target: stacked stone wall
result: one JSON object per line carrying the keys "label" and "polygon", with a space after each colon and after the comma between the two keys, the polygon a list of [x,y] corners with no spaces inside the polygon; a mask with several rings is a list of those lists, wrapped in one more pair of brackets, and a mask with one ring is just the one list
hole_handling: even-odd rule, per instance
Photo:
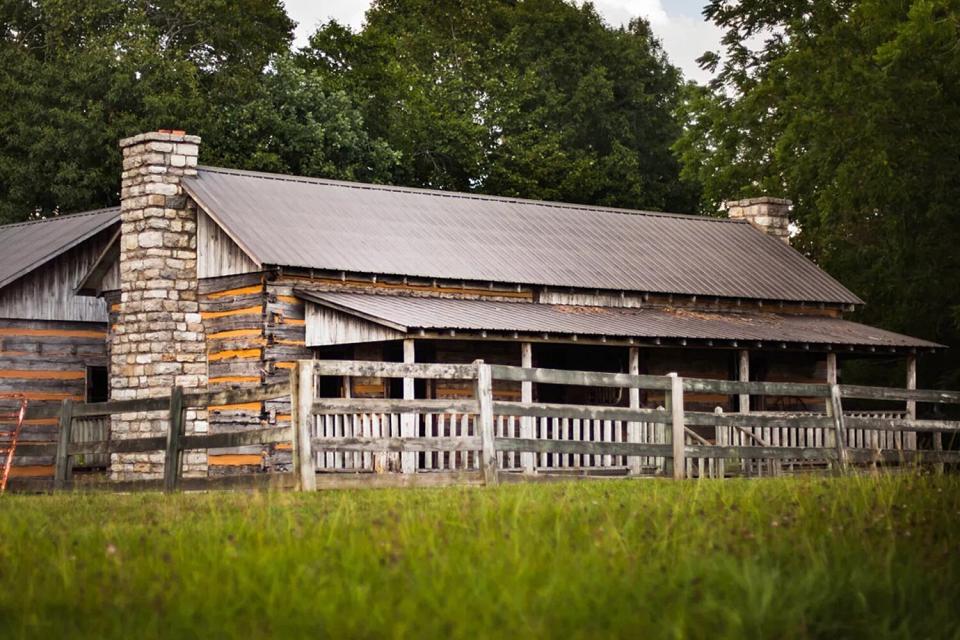
{"label": "stacked stone wall", "polygon": [[[199,138],[178,133],[160,132],[137,135],[119,142],[123,153],[121,207],[120,300],[110,338],[112,399],[132,399],[168,395],[173,386],[182,386],[187,392],[207,389],[207,368],[204,331],[198,301],[196,227],[196,207],[183,192],[181,178],[196,174]],[[144,454],[114,454],[111,459],[111,472],[116,479],[140,479],[162,477],[164,452]],[[110,424],[113,439],[167,434],[168,423],[165,412],[117,415]],[[188,452],[184,457],[184,476],[201,476],[207,473],[206,452]],[[186,434],[207,432],[207,411],[187,410],[185,417]]]}
{"label": "stacked stone wall", "polygon": [[746,220],[764,232],[789,244],[790,240],[789,231],[789,211],[792,204],[790,200],[770,197],[759,197],[736,201],[731,201],[724,203],[729,218]]}

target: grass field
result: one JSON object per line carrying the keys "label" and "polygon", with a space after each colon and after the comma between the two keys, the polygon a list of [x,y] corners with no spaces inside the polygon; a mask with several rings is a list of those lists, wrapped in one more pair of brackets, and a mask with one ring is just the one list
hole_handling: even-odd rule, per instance
{"label": "grass field", "polygon": [[880,478],[747,480],[717,482],[619,481],[449,489],[262,494],[7,496],[0,499],[0,637],[255,638],[271,636],[356,637],[662,637],[723,638],[960,637],[960,477],[889,476]]}

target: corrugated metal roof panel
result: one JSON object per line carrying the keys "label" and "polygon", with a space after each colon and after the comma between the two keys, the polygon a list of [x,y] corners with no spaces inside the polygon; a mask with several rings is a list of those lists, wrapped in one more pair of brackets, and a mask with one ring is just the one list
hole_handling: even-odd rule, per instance
{"label": "corrugated metal roof panel", "polygon": [[45,263],[120,220],[120,208],[110,208],[61,216],[41,220],[7,225],[0,227],[0,287],[4,286]]}
{"label": "corrugated metal roof panel", "polygon": [[184,179],[185,188],[253,259],[262,264],[353,272],[523,284],[777,300],[854,304],[862,301],[794,249],[743,222],[699,216],[655,213],[333,181],[201,167],[197,177]]}
{"label": "corrugated metal roof panel", "polygon": [[943,345],[837,318],[759,313],[705,312],[682,309],[593,307],[523,303],[319,292],[298,289],[295,293],[309,300],[369,319],[379,319],[408,329],[494,331],[570,335],[644,338],[674,338],[799,343],[866,347],[937,348]]}

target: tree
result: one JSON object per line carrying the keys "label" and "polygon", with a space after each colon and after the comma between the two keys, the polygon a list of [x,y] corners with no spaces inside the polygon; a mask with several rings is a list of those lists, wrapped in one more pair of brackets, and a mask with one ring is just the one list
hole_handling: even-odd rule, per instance
{"label": "tree", "polygon": [[[702,61],[719,72],[709,89],[689,88],[685,103],[688,127],[675,147],[683,160],[685,177],[703,184],[702,210],[715,212],[721,198],[766,193],[791,197],[800,232],[796,245],[869,302],[860,317],[869,322],[960,348],[960,330],[950,311],[960,297],[960,256],[955,248],[960,245],[960,4],[954,0],[895,2],[888,0],[801,0],[730,3],[714,0],[706,6],[705,14],[725,30],[725,56],[707,55]],[[960,386],[960,360],[954,352],[927,363],[921,373],[930,385]]]}
{"label": "tree", "polygon": [[224,166],[298,175],[370,182],[383,182],[389,179],[399,157],[384,141],[371,139],[364,126],[361,115],[344,92],[327,90],[317,73],[305,70],[294,64],[288,54],[276,57],[245,100],[231,104],[216,105],[218,111],[205,126],[205,152],[211,163]]}
{"label": "tree", "polygon": [[157,128],[185,129],[204,138],[203,160],[248,168],[367,179],[383,178],[394,158],[384,145],[368,141],[358,114],[345,95],[324,91],[317,80],[287,62],[293,25],[278,0],[243,0],[227,3],[217,0],[93,0],[79,3],[15,0],[0,4],[0,89],[6,97],[0,109],[0,221],[16,221],[26,217],[117,204],[121,160],[116,143],[122,137]]}
{"label": "tree", "polygon": [[679,165],[669,147],[681,131],[673,113],[681,87],[679,71],[670,65],[647,23],[638,19],[627,28],[613,29],[604,24],[590,4],[579,6],[563,0],[477,0],[473,1],[379,0],[369,10],[364,28],[356,34],[333,22],[321,27],[300,55],[301,65],[322,72],[334,85],[345,90],[361,108],[372,137],[384,139],[403,155],[393,180],[403,184],[577,202],[687,211],[695,201],[695,191],[679,179]]}

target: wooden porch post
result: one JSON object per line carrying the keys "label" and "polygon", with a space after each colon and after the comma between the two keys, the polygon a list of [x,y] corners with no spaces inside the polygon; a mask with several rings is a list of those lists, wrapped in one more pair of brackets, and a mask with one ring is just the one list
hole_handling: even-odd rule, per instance
{"label": "wooden porch post", "polygon": [[[826,383],[829,385],[836,385],[838,381],[838,375],[837,354],[834,352],[828,352],[826,356]],[[824,447],[829,448],[834,448],[837,446],[836,437],[836,431],[831,429],[824,432]],[[832,400],[828,397],[825,401],[825,410],[827,415],[831,415],[832,407]]]}
{"label": "wooden porch post", "polygon": [[[906,367],[906,389],[917,389],[917,361],[915,353],[907,356]],[[910,450],[917,450],[917,436],[916,432],[904,432],[904,438],[906,441],[903,448]],[[906,401],[906,417],[910,420],[917,420],[916,401]],[[937,433],[935,437],[940,438],[941,434]],[[940,443],[942,447],[942,438]]]}
{"label": "wooden porch post", "polygon": [[[739,363],[738,370],[738,380],[744,382],[750,381],[750,355],[748,350],[740,350],[738,356]],[[739,394],[739,413],[750,413],[750,394]]]}
{"label": "wooden porch post", "polygon": [[[639,347],[629,347],[628,370],[629,374],[634,375],[639,375]],[[641,442],[640,432],[641,426],[639,422],[629,422],[628,427],[627,436],[628,442],[635,443]],[[640,389],[632,386],[629,390],[629,407],[632,409],[640,409]],[[628,457],[628,470],[630,475],[639,475],[641,470],[641,458],[637,456]]]}
{"label": "wooden porch post", "polygon": [[[906,388],[912,390],[917,389],[917,359],[915,354],[911,354],[907,356],[906,367]],[[910,420],[917,420],[917,410],[916,401],[906,401],[906,408],[907,418]],[[942,450],[942,433],[936,431],[932,436],[933,449],[938,451]],[[906,448],[916,450],[916,432],[908,432],[905,434],[908,439]],[[943,473],[944,467],[942,463],[936,463],[933,467],[936,473]]]}
{"label": "wooden porch post", "polygon": [[[401,417],[401,437],[406,438],[415,437],[417,415],[405,412]],[[405,451],[401,456],[401,472],[405,474],[415,473],[416,463],[415,453]],[[415,344],[414,339],[403,339],[403,363],[412,365],[415,361]],[[403,379],[403,399],[410,400],[415,399],[415,389],[414,378],[407,377]]]}
{"label": "wooden porch post", "polygon": [[[535,471],[535,453],[531,452],[521,452],[521,465],[525,474],[533,474]],[[529,342],[521,342],[521,366],[525,368],[532,368],[533,364],[532,359],[532,344]],[[521,438],[528,439],[534,439],[533,417],[521,417]],[[533,383],[529,381],[521,381],[521,403],[531,403],[533,400]]]}
{"label": "wooden porch post", "polygon": [[[750,354],[749,350],[743,349],[738,351],[738,371],[737,380],[743,382],[750,382]],[[751,397],[749,393],[742,393],[738,395],[738,405],[739,413],[746,414],[750,413],[751,409]],[[753,461],[746,459],[741,459],[741,465],[747,470],[753,465]],[[729,427],[730,436],[738,435],[741,442],[745,441],[744,434],[734,434],[735,427]],[[751,434],[755,434],[755,429],[751,427],[746,428]],[[724,441],[735,441],[734,437],[725,438]],[[761,466],[758,460],[757,467]]]}

